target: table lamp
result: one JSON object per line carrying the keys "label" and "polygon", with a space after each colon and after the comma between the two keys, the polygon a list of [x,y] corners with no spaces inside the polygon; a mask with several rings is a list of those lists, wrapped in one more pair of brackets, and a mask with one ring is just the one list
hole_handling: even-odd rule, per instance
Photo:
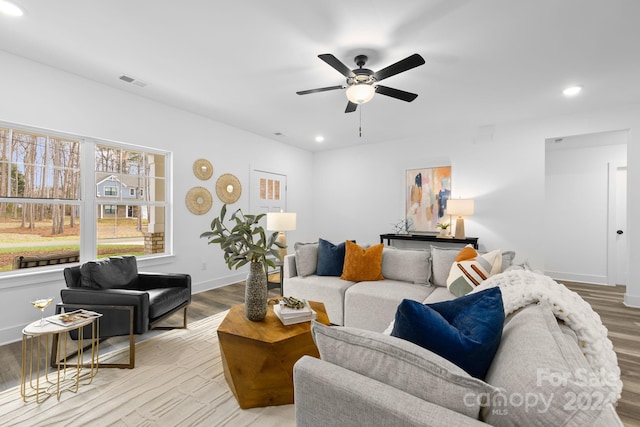
{"label": "table lamp", "polygon": [[[279,233],[277,239],[278,242],[286,246],[286,242],[285,231],[291,231],[296,229],[296,213],[282,212],[267,212],[267,230],[272,231],[278,231]],[[283,261],[287,253],[287,248],[285,247],[279,249],[280,261]]]}
{"label": "table lamp", "polygon": [[446,211],[449,216],[457,216],[455,230],[454,238],[459,239],[466,239],[465,233],[463,216],[471,216],[474,212],[474,200],[470,199],[449,199],[447,202],[447,206]]}

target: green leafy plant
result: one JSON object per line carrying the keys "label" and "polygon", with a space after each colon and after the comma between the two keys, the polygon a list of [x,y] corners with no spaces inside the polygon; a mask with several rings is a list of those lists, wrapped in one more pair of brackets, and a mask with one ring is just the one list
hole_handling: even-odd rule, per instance
{"label": "green leafy plant", "polygon": [[450,226],[450,223],[437,223],[436,226],[437,228],[446,229]]}
{"label": "green leafy plant", "polygon": [[211,231],[207,231],[201,234],[200,238],[207,238],[209,244],[219,244],[224,253],[224,259],[229,269],[237,269],[247,264],[262,261],[267,266],[275,268],[275,263],[268,256],[278,257],[277,248],[287,247],[276,240],[278,232],[267,235],[259,222],[266,214],[252,215],[243,213],[241,209],[236,210],[228,220],[234,225],[231,229],[224,224],[228,206],[224,204],[218,217],[211,222]]}

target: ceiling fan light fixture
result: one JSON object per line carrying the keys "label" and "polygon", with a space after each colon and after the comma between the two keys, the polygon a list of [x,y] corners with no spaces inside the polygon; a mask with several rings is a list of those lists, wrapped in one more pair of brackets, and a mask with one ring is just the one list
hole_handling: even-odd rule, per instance
{"label": "ceiling fan light fixture", "polygon": [[3,14],[9,16],[23,16],[24,13],[19,7],[12,3],[8,1],[2,0],[0,0],[0,14]]}
{"label": "ceiling fan light fixture", "polygon": [[375,93],[375,88],[371,84],[363,83],[358,84],[354,84],[350,86],[346,89],[346,95],[349,101],[355,104],[362,104],[367,102],[371,100]]}

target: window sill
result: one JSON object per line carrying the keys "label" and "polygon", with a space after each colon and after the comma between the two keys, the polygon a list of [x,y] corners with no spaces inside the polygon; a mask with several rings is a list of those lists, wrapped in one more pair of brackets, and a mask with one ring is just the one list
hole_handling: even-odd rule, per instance
{"label": "window sill", "polygon": [[[71,263],[69,264],[64,264],[48,267],[41,267],[30,269],[19,270],[15,272],[7,272],[0,276],[0,290],[52,282],[64,282],[63,273],[64,268],[72,266],[77,266],[81,263]],[[175,261],[175,254],[161,254],[155,256],[151,255],[137,258],[137,262],[139,270],[155,266],[169,264]]]}

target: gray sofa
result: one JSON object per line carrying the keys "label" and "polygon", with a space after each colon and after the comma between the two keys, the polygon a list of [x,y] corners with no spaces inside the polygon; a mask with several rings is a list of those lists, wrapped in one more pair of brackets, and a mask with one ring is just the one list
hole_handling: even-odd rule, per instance
{"label": "gray sofa", "polygon": [[[346,281],[334,276],[319,276],[315,274],[318,254],[317,243],[296,244],[296,253],[285,256],[283,267],[283,295],[324,303],[330,322],[336,325],[354,327],[379,332],[384,331],[393,319],[398,305],[404,298],[426,303],[434,303],[455,298],[446,288],[446,279],[452,264],[460,249],[433,247],[428,250],[414,250],[385,247],[382,256],[382,274],[385,280],[357,282]],[[502,271],[511,266],[515,255],[514,251],[506,251],[502,257]]]}
{"label": "gray sofa", "polygon": [[[336,277],[316,276],[313,272],[314,245],[298,245],[296,254],[285,257],[283,288],[285,295],[324,302],[330,321],[336,326],[328,327],[314,322],[311,329],[322,358],[303,357],[294,366],[294,380],[296,421],[298,426],[465,426],[486,425],[509,426],[622,426],[614,408],[602,395],[607,392],[597,383],[586,381],[583,373],[591,371],[572,330],[559,323],[548,306],[536,304],[524,307],[506,318],[500,345],[484,380],[476,379],[454,364],[432,352],[407,341],[388,335],[399,302],[406,298],[426,303],[438,302],[452,299],[445,282],[459,249],[432,248],[428,252],[384,248],[382,263],[383,281],[349,282]],[[502,262],[504,271],[512,264],[514,252],[504,252]]]}
{"label": "gray sofa", "polygon": [[580,373],[589,372],[589,367],[571,330],[558,324],[549,306],[530,305],[507,317],[500,345],[484,381],[472,377],[459,367],[435,354],[410,342],[381,333],[354,328],[313,324],[311,329],[322,359],[304,356],[294,366],[295,413],[297,427],[328,426],[472,426],[483,425],[506,426],[623,426],[612,405],[603,403],[601,388],[581,378]]}

